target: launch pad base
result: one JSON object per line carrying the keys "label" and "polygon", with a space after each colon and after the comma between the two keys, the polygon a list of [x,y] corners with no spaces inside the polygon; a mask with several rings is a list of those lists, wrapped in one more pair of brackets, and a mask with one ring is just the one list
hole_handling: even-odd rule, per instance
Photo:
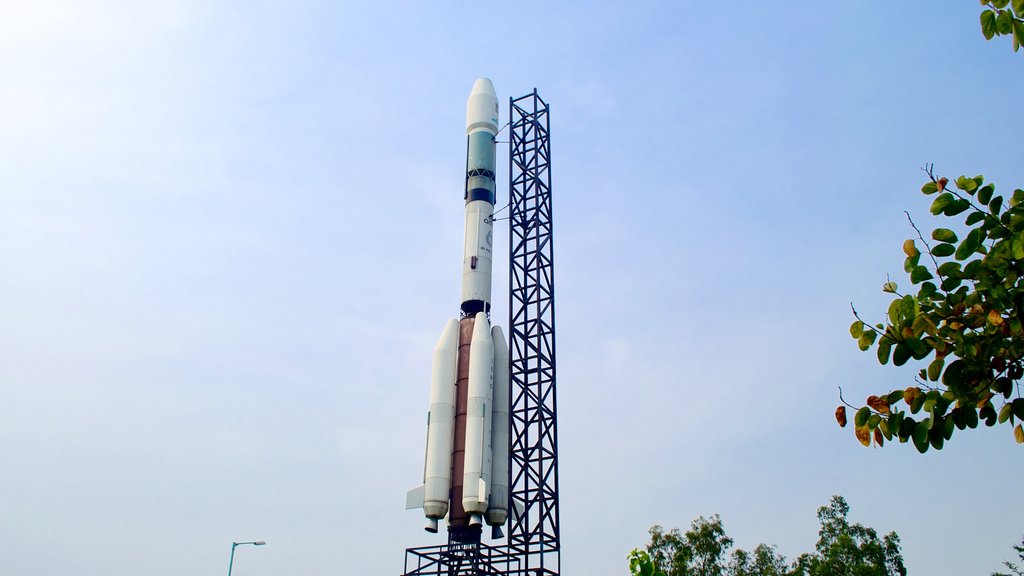
{"label": "launch pad base", "polygon": [[430,546],[406,549],[406,554],[404,576],[500,576],[526,573],[519,568],[521,563],[517,554],[510,551],[507,545],[491,546],[481,543],[453,543],[445,545]]}

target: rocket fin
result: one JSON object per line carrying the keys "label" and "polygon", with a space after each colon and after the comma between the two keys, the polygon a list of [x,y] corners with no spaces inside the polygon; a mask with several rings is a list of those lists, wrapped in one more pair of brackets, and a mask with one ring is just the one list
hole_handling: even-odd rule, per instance
{"label": "rocket fin", "polygon": [[425,492],[425,486],[423,485],[408,491],[406,501],[406,510],[422,508],[424,504]]}

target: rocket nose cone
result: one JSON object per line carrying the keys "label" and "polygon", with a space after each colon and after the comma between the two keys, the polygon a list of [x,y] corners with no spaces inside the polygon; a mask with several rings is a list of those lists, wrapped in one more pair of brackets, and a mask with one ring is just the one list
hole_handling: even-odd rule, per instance
{"label": "rocket nose cone", "polygon": [[497,98],[493,84],[489,78],[480,78],[475,81],[469,96],[472,97],[478,95],[485,95]]}
{"label": "rocket nose cone", "polygon": [[475,81],[467,101],[467,134],[480,130],[487,130],[493,134],[497,132],[498,114],[498,99],[491,80],[487,78],[480,78]]}

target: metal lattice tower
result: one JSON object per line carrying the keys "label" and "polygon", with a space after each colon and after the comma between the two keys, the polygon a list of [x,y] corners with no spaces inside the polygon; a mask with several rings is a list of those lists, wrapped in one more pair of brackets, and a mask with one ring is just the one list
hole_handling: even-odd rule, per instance
{"label": "metal lattice tower", "polygon": [[404,576],[557,576],[560,572],[560,548],[558,500],[554,293],[549,128],[549,106],[534,92],[510,101],[510,226],[510,320],[510,505],[507,544],[494,546],[479,542],[456,542],[450,536],[447,544],[406,549]]}
{"label": "metal lattice tower", "polygon": [[557,575],[560,570],[560,548],[558,502],[554,281],[550,168],[549,107],[534,90],[533,94],[510,100],[510,312],[511,428],[511,523],[509,531],[509,548],[523,557],[524,569],[531,575]]}

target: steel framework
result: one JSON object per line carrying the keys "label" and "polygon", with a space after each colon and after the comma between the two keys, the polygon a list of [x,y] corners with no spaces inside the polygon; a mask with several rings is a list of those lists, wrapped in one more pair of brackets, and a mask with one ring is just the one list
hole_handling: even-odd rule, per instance
{"label": "steel framework", "polygon": [[531,575],[557,575],[560,570],[560,558],[555,349],[554,271],[552,231],[549,120],[549,106],[534,92],[510,101],[510,337],[511,403],[510,452],[512,481],[510,493],[512,508],[508,547],[523,558],[524,569]]}
{"label": "steel framework", "polygon": [[510,504],[507,544],[492,546],[479,542],[458,542],[449,534],[448,544],[407,549],[404,576],[557,576],[560,572],[560,544],[558,495],[554,293],[549,125],[549,107],[534,90],[531,94],[510,100],[510,213],[509,217],[510,315]]}

